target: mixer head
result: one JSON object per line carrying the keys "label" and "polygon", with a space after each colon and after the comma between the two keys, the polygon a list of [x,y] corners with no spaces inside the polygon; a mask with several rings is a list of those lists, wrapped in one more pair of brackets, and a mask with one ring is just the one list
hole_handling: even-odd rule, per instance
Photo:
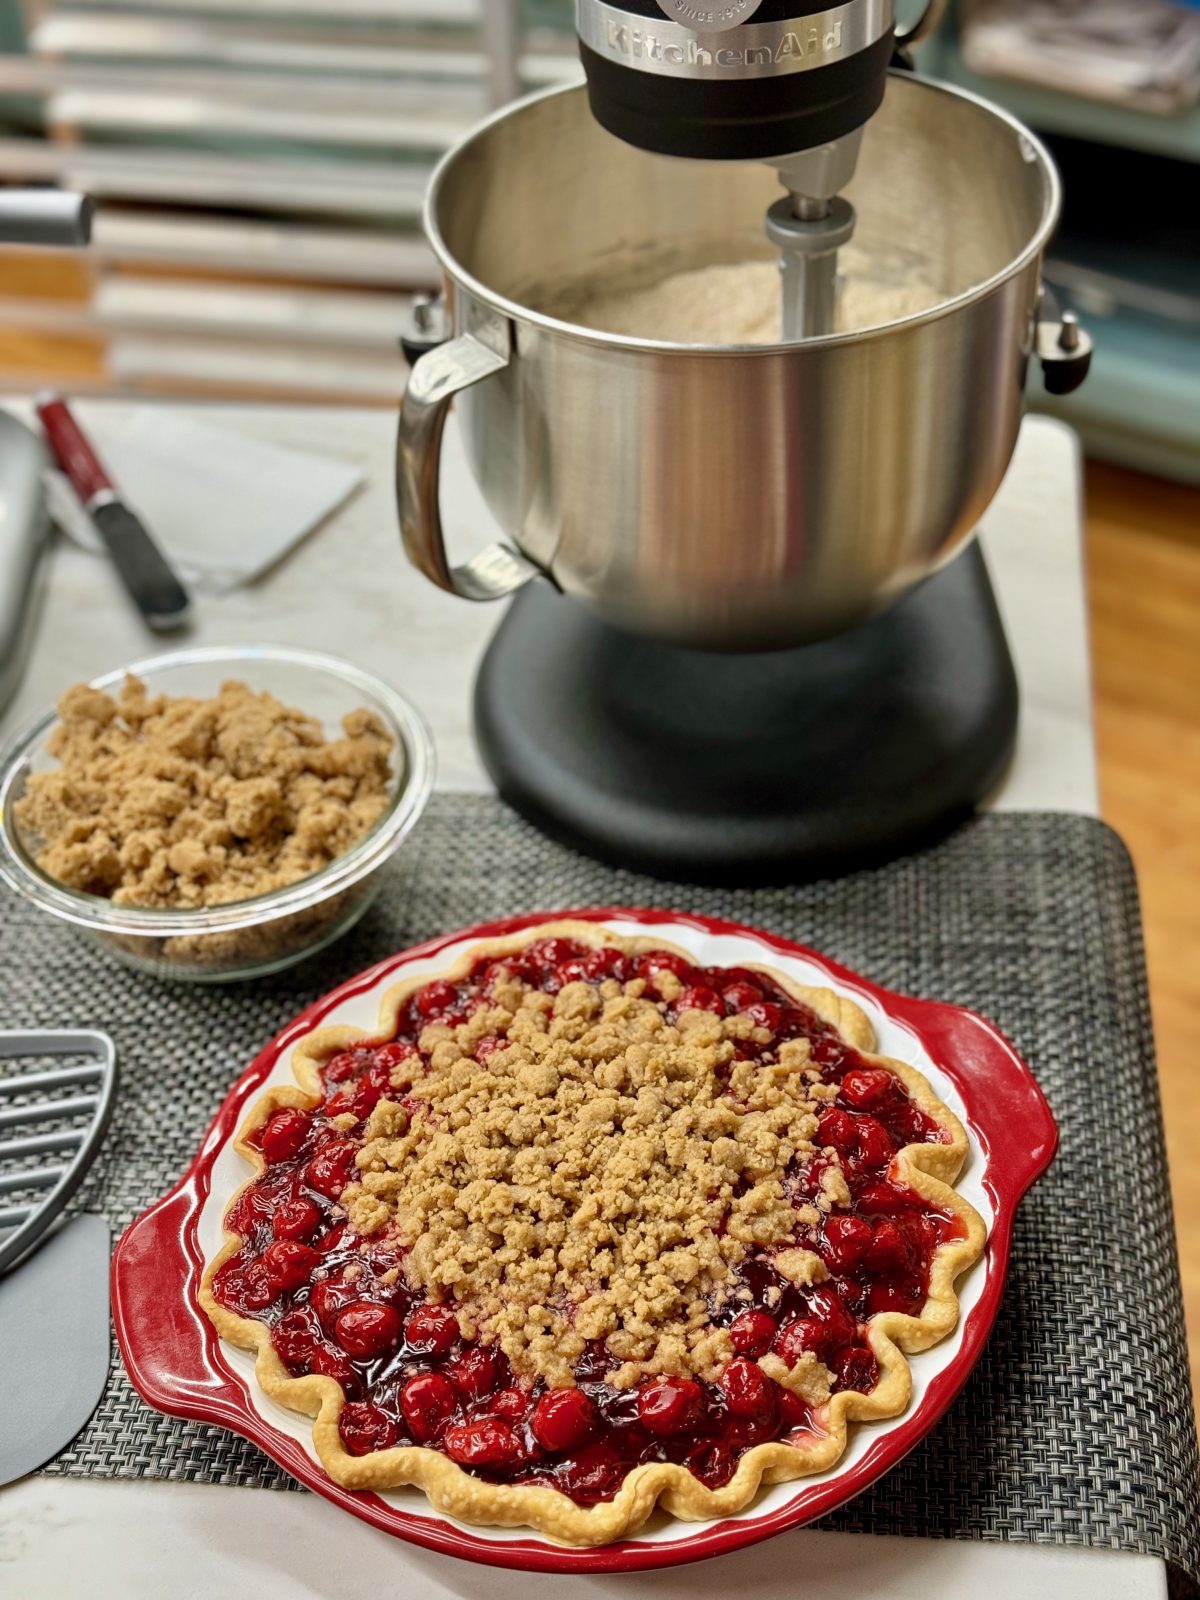
{"label": "mixer head", "polygon": [[837,252],[854,234],[855,214],[840,192],[854,175],[864,128],[881,105],[897,46],[913,42],[936,24],[946,0],[932,0],[917,28],[897,33],[894,0],[616,0],[577,0],[577,24],[593,113],[605,129],[627,142],[656,154],[704,160],[758,160],[774,164],[788,193],[770,213],[767,233],[781,251],[784,279],[784,337],[799,338],[829,332],[834,320]]}
{"label": "mixer head", "polygon": [[602,125],[623,140],[655,153],[699,159],[770,160],[826,144],[861,129],[881,105],[894,46],[894,0],[855,0],[830,6],[829,0],[577,0],[577,21],[593,112]]}

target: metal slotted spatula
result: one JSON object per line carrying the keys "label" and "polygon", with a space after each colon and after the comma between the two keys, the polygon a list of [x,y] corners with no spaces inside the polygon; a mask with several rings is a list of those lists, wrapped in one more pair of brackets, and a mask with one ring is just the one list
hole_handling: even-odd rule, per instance
{"label": "metal slotted spatula", "polygon": [[56,1457],[84,1427],[103,1394],[109,1365],[108,1273],[109,1235],[104,1217],[80,1215],[51,1233],[94,1159],[110,1120],[118,1078],[113,1042],[99,1032],[34,1030],[0,1034],[0,1346],[10,1370],[21,1374],[21,1381],[0,1388],[0,1488],[19,1479]]}
{"label": "metal slotted spatula", "polygon": [[97,1152],[111,1117],[117,1081],[116,1055],[111,1039],[99,1032],[26,1030],[0,1033],[0,1276],[22,1259],[43,1238],[78,1189]]}

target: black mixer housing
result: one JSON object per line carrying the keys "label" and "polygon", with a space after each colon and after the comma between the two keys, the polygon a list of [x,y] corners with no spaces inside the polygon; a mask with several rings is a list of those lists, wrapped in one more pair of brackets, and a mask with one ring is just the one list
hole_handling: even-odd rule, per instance
{"label": "black mixer housing", "polygon": [[[814,148],[863,128],[881,106],[895,49],[895,26],[855,53],[802,72],[773,73],[717,81],[660,74],[636,63],[627,65],[602,55],[581,39],[580,46],[593,114],[606,129],[624,141],[654,153],[683,158],[719,160],[767,160]],[[794,22],[796,36],[803,40],[830,10],[851,14],[859,0],[831,8],[829,0],[764,0],[748,22],[719,35],[720,41],[735,50],[744,27]],[[628,16],[631,30],[642,21],[665,22],[667,18],[656,0],[612,0],[612,9]]]}

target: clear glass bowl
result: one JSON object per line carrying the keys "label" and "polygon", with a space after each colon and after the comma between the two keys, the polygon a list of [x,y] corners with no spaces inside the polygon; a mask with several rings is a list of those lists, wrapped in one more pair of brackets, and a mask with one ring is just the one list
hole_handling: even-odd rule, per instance
{"label": "clear glass bowl", "polygon": [[118,691],[128,671],[143,680],[151,694],[210,698],[230,679],[241,681],[321,720],[329,737],[340,736],[342,717],[360,707],[376,713],[394,736],[391,806],[369,835],[318,874],[253,899],[197,910],[152,910],[120,905],[70,888],[47,875],[35,864],[36,844],[16,823],[15,809],[30,776],[58,766],[46,747],[59,718],[52,709],[13,738],[0,757],[0,879],[49,915],[84,932],[101,949],[124,964],[161,978],[207,983],[243,980],[278,972],[333,943],[360,919],[381,889],[385,870],[425,809],[434,783],[434,752],[429,732],[419,715],[405,699],[376,678],[335,658],[284,648],[251,646],[183,651],[141,662],[94,681],[94,688]]}

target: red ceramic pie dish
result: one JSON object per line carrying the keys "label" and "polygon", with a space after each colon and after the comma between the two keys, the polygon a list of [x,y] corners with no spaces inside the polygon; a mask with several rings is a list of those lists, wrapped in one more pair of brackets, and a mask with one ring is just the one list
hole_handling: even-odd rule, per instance
{"label": "red ceramic pie dish", "polygon": [[[1020,1201],[1053,1160],[1059,1137],[1048,1105],[1028,1069],[994,1027],[966,1010],[892,994],[791,941],[726,921],[658,911],[610,908],[531,915],[453,933],[382,962],[316,1002],[266,1048],[234,1086],[182,1183],[128,1229],[113,1256],[112,1297],[118,1341],[132,1382],[146,1403],[171,1415],[225,1426],[253,1442],[295,1478],[363,1520],[412,1543],[476,1562],[522,1570],[583,1573],[647,1570],[715,1557],[811,1522],[854,1497],[903,1458],[941,1418],[964,1386],[994,1325],[1003,1293],[1015,1214]],[[565,1548],[538,1534],[466,1526],[435,1510],[412,1492],[385,1496],[342,1488],[329,1477],[304,1441],[304,1428],[289,1428],[255,1386],[237,1352],[222,1344],[198,1300],[199,1288],[213,1241],[204,1242],[206,1219],[233,1194],[216,1168],[253,1101],[306,1033],[353,1010],[369,1027],[376,999],[400,977],[428,970],[468,945],[563,920],[584,920],[659,936],[666,942],[738,949],[738,957],[832,988],[858,1002],[891,1037],[891,1052],[935,1073],[968,1128],[974,1156],[968,1176],[977,1208],[988,1214],[989,1238],[984,1258],[963,1281],[961,1326],[943,1350],[926,1352],[913,1363],[919,1381],[910,1410],[891,1424],[861,1427],[857,1445],[830,1474],[778,1486],[741,1513],[718,1522],[649,1527],[621,1544],[585,1549]]]}

